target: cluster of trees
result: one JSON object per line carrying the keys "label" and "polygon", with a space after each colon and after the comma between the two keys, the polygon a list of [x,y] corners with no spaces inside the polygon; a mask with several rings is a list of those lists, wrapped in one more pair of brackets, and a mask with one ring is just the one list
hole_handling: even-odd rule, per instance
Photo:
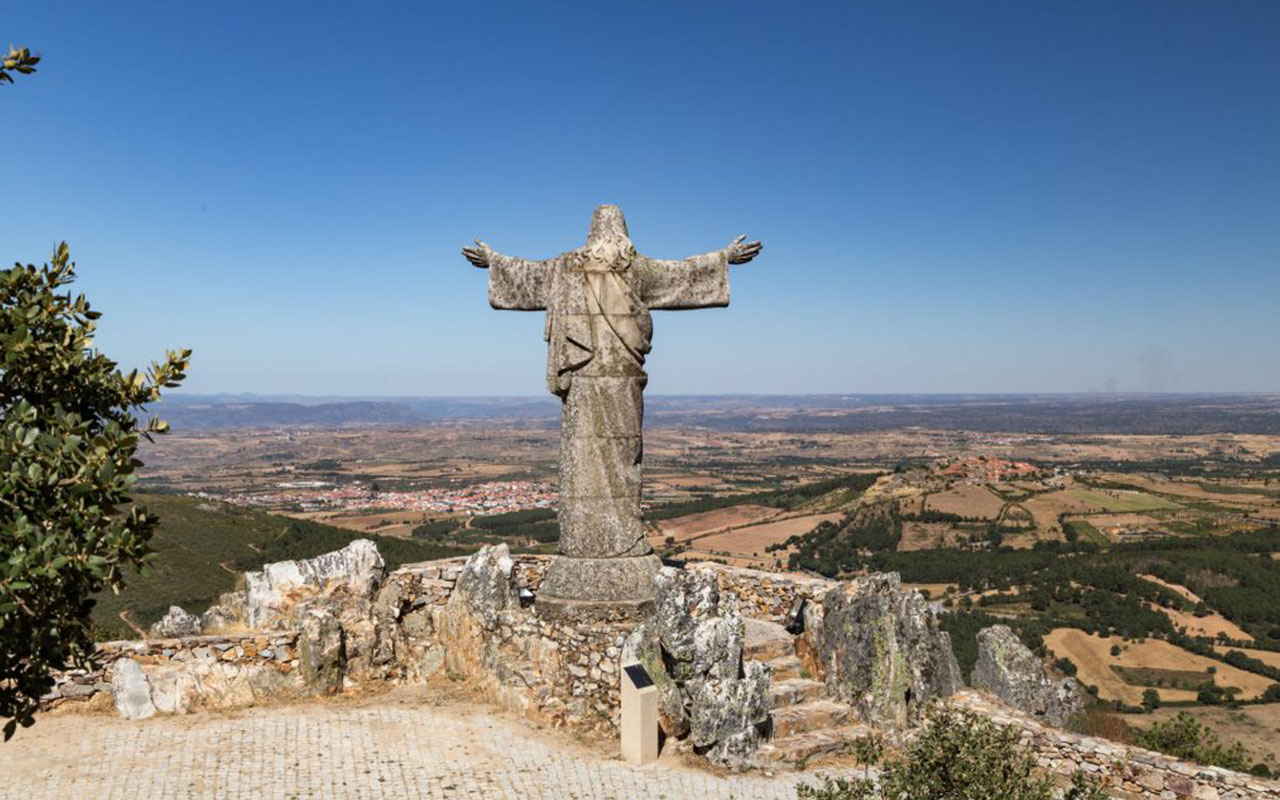
{"label": "cluster of trees", "polygon": [[773,549],[795,548],[789,557],[789,568],[793,570],[809,570],[831,577],[854,571],[873,553],[897,550],[902,535],[902,518],[896,502],[884,502],[862,507],[852,512],[836,523],[824,522],[808,533],[792,537]]}
{"label": "cluster of trees", "polygon": [[553,543],[559,540],[559,526],[557,520],[557,512],[553,509],[530,509],[471,518],[468,526],[462,518],[448,518],[429,521],[416,526],[411,533],[412,538],[436,542],[450,541],[472,543],[499,541],[509,539],[533,540],[541,544]]}

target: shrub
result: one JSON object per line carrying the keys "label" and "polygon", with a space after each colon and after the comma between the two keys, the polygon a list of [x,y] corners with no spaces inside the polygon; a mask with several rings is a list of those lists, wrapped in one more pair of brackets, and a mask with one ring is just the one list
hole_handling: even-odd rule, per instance
{"label": "shrub", "polygon": [[1160,707],[1161,699],[1158,691],[1149,687],[1143,692],[1142,699],[1142,706],[1148,713]]}
{"label": "shrub", "polygon": [[1246,752],[1241,744],[1224,745],[1212,730],[1199,722],[1187,712],[1180,712],[1175,718],[1154,724],[1150,728],[1138,732],[1134,738],[1136,744],[1188,761],[1244,772],[1249,766]]}
{"label": "shrub", "polygon": [[[803,800],[867,800],[878,796],[900,800],[1050,800],[1055,796],[1050,778],[1037,768],[1034,755],[1019,745],[1020,734],[1015,728],[1003,726],[967,710],[937,709],[903,756],[884,764],[878,792],[871,780],[822,778],[818,786],[800,785],[796,795]],[[1100,788],[1078,775],[1066,795],[1067,800],[1103,800],[1106,796]]]}

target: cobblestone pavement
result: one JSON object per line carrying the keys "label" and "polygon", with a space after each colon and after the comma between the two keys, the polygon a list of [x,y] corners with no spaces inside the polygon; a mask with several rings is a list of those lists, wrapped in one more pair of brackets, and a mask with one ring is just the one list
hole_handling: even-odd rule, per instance
{"label": "cobblestone pavement", "polygon": [[672,754],[646,768],[632,768],[598,745],[576,743],[564,732],[543,730],[508,716],[457,706],[436,706],[386,702],[369,705],[319,703],[129,722],[105,715],[49,715],[0,746],[0,797],[4,800],[185,800],[189,798],[243,798],[247,800],[375,800],[445,798],[544,800],[662,800],[795,798],[796,774],[718,776],[689,767]]}

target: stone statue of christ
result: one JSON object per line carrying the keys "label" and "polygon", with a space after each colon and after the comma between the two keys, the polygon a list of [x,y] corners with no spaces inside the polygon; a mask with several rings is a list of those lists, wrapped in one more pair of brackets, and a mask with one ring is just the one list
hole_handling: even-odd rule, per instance
{"label": "stone statue of christ", "polygon": [[721,250],[676,261],[651,259],[636,253],[622,213],[617,206],[603,205],[595,209],[585,246],[548,260],[530,261],[497,253],[480,241],[461,252],[475,266],[489,269],[488,296],[494,309],[547,312],[544,338],[548,343],[547,386],[562,402],[559,496],[559,555],[549,568],[537,600],[540,611],[556,614],[583,612],[591,617],[640,614],[653,598],[652,580],[660,564],[646,541],[641,509],[641,477],[644,362],[651,345],[652,323],[649,311],[723,307],[729,304],[728,265],[748,263],[761,251],[761,244],[740,237]]}

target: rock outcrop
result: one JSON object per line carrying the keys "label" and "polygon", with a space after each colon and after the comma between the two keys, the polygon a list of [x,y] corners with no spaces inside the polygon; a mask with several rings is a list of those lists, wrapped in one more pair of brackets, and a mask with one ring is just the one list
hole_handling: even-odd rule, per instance
{"label": "rock outcrop", "polygon": [[201,619],[187,612],[179,606],[171,606],[165,616],[151,627],[149,633],[152,638],[175,638],[199,635],[202,631]]}
{"label": "rock outcrop", "polygon": [[715,574],[708,570],[684,570],[664,566],[656,578],[655,613],[635,629],[623,650],[623,663],[634,661],[643,664],[660,690],[661,723],[668,737],[689,737],[696,749],[714,762],[734,769],[750,766],[768,722],[770,670],[761,663],[743,664],[744,624],[733,595],[721,597]]}
{"label": "rock outcrop", "polygon": [[1071,677],[1056,682],[1048,677],[1041,659],[1025,646],[1011,629],[1002,624],[982,629],[977,635],[978,657],[972,677],[972,685],[990,692],[1014,708],[1034,716],[1049,724],[1061,727],[1073,716],[1083,710],[1083,698],[1078,683]]}
{"label": "rock outcrop", "polygon": [[823,596],[820,604],[805,611],[806,635],[817,669],[834,695],[855,708],[864,722],[899,728],[918,722],[929,700],[952,695],[962,687],[960,671],[947,633],[941,630],[925,599],[916,591],[903,589],[897,573],[866,575],[834,587]]}
{"label": "rock outcrop", "polygon": [[293,605],[308,595],[341,593],[356,598],[370,598],[381,583],[386,573],[385,564],[375,544],[371,540],[360,539],[350,542],[345,548],[309,559],[268,564],[259,571],[245,572],[245,621],[253,630],[272,627],[273,617],[288,615]]}

